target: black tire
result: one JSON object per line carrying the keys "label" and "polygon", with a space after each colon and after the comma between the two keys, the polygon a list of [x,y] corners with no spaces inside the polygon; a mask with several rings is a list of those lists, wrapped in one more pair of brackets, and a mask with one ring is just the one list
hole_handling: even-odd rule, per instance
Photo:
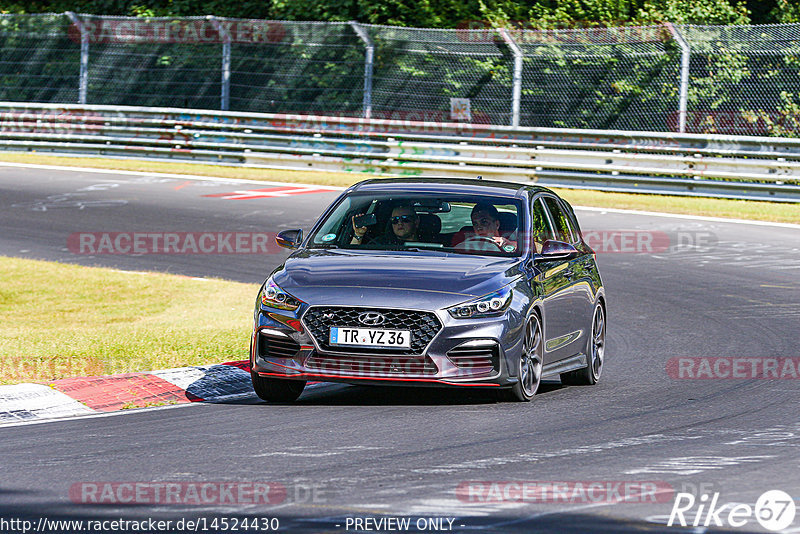
{"label": "black tire", "polygon": [[518,363],[517,373],[519,380],[512,387],[501,392],[501,398],[508,401],[519,402],[527,402],[531,400],[538,390],[541,381],[543,357],[542,330],[541,321],[537,313],[532,313],[525,327],[523,345]]}
{"label": "black tire", "polygon": [[251,371],[251,375],[253,388],[257,395],[263,400],[270,402],[293,402],[301,395],[306,384],[305,381],[284,380],[261,377],[256,373]]}
{"label": "black tire", "polygon": [[606,322],[604,309],[600,303],[596,303],[592,317],[590,337],[587,341],[587,367],[574,371],[561,374],[560,376],[562,384],[569,385],[593,385],[597,383],[601,375],[604,362],[604,357],[606,330]]}

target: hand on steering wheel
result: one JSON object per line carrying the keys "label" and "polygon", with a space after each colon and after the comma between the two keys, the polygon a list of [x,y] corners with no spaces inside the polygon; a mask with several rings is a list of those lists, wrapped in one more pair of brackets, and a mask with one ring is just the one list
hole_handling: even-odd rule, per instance
{"label": "hand on steering wheel", "polygon": [[471,250],[485,250],[485,248],[474,248],[470,247],[469,243],[490,243],[495,246],[498,250],[503,251],[502,245],[497,242],[492,237],[475,235],[469,237],[462,242],[458,244],[455,248],[460,249]]}
{"label": "hand on steering wheel", "polygon": [[467,241],[471,241],[486,242],[490,243],[501,249],[502,249],[502,243],[498,243],[493,237],[476,235],[469,238]]}

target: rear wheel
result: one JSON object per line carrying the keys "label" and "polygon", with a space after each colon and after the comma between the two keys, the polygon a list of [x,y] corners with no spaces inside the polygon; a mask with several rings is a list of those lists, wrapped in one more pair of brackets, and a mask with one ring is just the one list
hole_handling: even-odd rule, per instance
{"label": "rear wheel", "polygon": [[587,367],[566,373],[560,374],[562,383],[568,385],[593,385],[597,383],[601,375],[604,361],[604,356],[606,329],[605,313],[601,304],[597,302],[592,319],[591,334],[587,344]]}
{"label": "rear wheel", "polygon": [[284,380],[261,377],[256,373],[251,371],[251,376],[254,390],[260,399],[270,402],[293,402],[300,396],[306,384],[305,381]]}
{"label": "rear wheel", "polygon": [[542,369],[542,333],[541,322],[537,314],[533,313],[527,323],[525,329],[525,335],[518,365],[518,382],[511,388],[503,392],[504,400],[526,402],[531,400],[537,391],[541,381]]}

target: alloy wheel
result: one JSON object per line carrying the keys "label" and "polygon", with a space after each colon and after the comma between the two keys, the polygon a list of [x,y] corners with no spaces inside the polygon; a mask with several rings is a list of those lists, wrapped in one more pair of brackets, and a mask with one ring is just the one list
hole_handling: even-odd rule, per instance
{"label": "alloy wheel", "polygon": [[542,368],[542,357],[541,352],[542,346],[541,333],[541,324],[537,316],[533,315],[526,326],[526,330],[520,360],[520,381],[524,394],[528,397],[532,397],[538,389],[541,380]]}
{"label": "alloy wheel", "polygon": [[591,367],[595,380],[599,379],[604,361],[606,327],[604,314],[602,306],[599,303],[596,307],[592,323],[592,330],[590,362]]}

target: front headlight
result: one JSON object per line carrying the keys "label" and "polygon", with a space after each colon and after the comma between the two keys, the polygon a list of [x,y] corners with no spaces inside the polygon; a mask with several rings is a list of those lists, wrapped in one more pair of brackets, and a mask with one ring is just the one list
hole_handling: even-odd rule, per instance
{"label": "front headlight", "polygon": [[304,303],[282,289],[270,278],[264,285],[260,293],[260,301],[263,306],[290,311],[295,311]]}
{"label": "front headlight", "polygon": [[500,315],[506,311],[511,304],[513,293],[511,285],[504,287],[497,291],[465,303],[454,306],[447,309],[451,316],[457,319],[487,317]]}

